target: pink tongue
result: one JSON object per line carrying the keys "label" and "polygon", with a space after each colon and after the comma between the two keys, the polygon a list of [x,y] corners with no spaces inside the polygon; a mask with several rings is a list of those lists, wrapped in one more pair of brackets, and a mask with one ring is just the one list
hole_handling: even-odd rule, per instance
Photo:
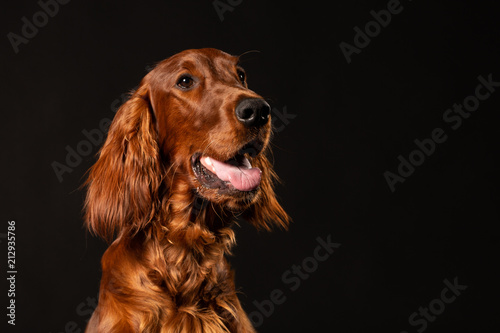
{"label": "pink tongue", "polygon": [[241,191],[250,191],[256,188],[260,184],[261,176],[261,170],[258,168],[251,168],[245,157],[246,165],[239,165],[237,166],[219,161],[212,158],[203,157],[200,161],[209,170],[215,173],[217,177],[224,181],[228,181],[237,189]]}

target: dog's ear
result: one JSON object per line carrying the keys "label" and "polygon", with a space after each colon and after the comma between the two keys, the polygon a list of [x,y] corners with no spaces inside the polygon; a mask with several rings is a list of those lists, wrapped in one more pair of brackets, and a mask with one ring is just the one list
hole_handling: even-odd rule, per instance
{"label": "dog's ear", "polygon": [[116,231],[124,231],[134,232],[144,227],[153,219],[159,206],[158,192],[163,178],[163,170],[159,152],[156,128],[154,122],[154,115],[151,109],[147,85],[143,83],[119,109],[109,129],[107,138],[99,153],[98,160],[89,172],[89,177],[85,184],[88,188],[85,204],[85,222],[90,231],[108,241],[112,239]]}
{"label": "dog's ear", "polygon": [[[271,230],[272,226],[277,226],[286,230],[291,219],[278,202],[274,190],[274,182],[280,181],[273,169],[271,164],[263,152],[253,159],[252,165],[262,170],[259,196],[253,204],[244,212],[243,216],[253,225],[260,229]],[[269,152],[270,148],[265,149]]]}

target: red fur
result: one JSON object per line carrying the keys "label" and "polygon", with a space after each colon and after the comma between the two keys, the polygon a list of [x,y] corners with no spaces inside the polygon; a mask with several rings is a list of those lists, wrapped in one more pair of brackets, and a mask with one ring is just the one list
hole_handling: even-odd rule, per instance
{"label": "red fur", "polygon": [[[231,226],[235,214],[241,214],[256,227],[270,230],[272,226],[287,227],[289,218],[277,201],[272,186],[276,177],[266,156],[271,129],[270,121],[257,132],[244,127],[235,118],[234,111],[238,102],[245,98],[260,98],[256,93],[248,89],[246,82],[238,82],[236,71],[238,58],[215,49],[186,50],[161,62],[143,79],[139,87],[117,113],[95,164],[91,169],[86,184],[88,189],[85,207],[86,226],[95,234],[109,241],[114,240],[102,258],[102,276],[98,306],[89,322],[86,332],[178,332],[182,333],[211,332],[255,332],[236,295],[232,272],[225,258],[235,241]],[[217,189],[202,187],[191,168],[191,158],[198,150],[222,161],[234,155],[252,137],[259,137],[265,145],[264,151],[250,160],[252,165],[260,168],[263,174],[258,190],[232,195],[218,193]],[[186,69],[201,80],[195,90],[184,91],[175,87],[178,78]]]}

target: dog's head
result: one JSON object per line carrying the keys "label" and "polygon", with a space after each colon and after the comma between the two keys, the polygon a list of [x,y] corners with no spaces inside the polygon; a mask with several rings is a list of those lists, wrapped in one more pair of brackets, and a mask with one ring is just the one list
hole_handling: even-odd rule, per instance
{"label": "dog's head", "polygon": [[106,238],[117,228],[130,225],[140,228],[154,219],[168,200],[182,201],[179,205],[188,211],[194,200],[198,196],[223,209],[242,213],[254,224],[268,229],[273,223],[285,228],[289,218],[276,200],[273,189],[274,173],[266,155],[271,134],[271,110],[269,104],[260,96],[248,88],[244,69],[238,64],[239,58],[215,49],[185,50],[161,62],[145,76],[139,87],[117,113],[109,130],[108,137],[99,155],[99,159],[90,171],[86,204],[86,217],[89,227],[98,234]]}

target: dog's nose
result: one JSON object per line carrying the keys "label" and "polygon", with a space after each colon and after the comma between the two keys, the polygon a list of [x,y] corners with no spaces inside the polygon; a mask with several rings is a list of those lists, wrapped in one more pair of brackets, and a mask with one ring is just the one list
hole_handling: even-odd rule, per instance
{"label": "dog's nose", "polygon": [[236,115],[237,119],[247,127],[258,127],[266,124],[269,118],[271,109],[268,103],[264,100],[260,98],[248,98],[239,102],[235,110]]}

